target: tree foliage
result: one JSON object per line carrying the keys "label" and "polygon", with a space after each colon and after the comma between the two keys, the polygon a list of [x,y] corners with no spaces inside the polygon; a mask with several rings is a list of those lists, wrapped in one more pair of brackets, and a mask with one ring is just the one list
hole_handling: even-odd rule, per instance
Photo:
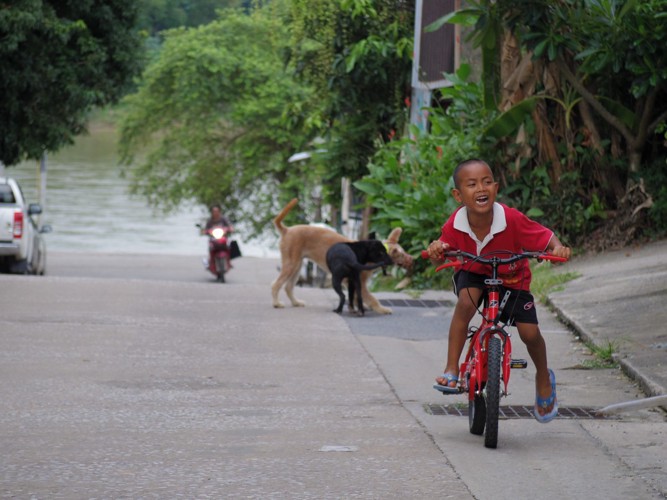
{"label": "tree foliage", "polygon": [[72,143],[74,137],[85,129],[87,113],[92,108],[114,102],[124,94],[140,66],[140,40],[135,30],[136,6],[132,0],[73,0],[65,1],[19,0],[0,7],[0,129],[0,161],[10,166],[26,158],[38,159],[46,151],[56,151],[64,145]]}
{"label": "tree foliage", "polygon": [[663,0],[640,1],[636,0],[582,0],[571,3],[556,3],[542,16],[528,16],[521,6],[512,6],[506,13],[508,26],[526,49],[532,50],[533,58],[555,63],[563,80],[570,84],[583,99],[606,124],[624,137],[629,171],[638,172],[643,150],[659,124],[667,119],[667,104],[657,103],[657,98],[667,90],[667,53],[662,48],[667,38],[667,3]]}
{"label": "tree foliage", "polygon": [[292,0],[292,56],[299,76],[315,87],[317,103],[313,108],[319,110],[317,120],[322,126],[322,133],[326,140],[326,161],[332,202],[337,200],[339,179],[346,176],[356,181],[368,172],[367,165],[380,141],[403,134],[407,116],[405,101],[410,94],[410,83],[414,9],[414,1],[392,0],[369,1],[365,0]]}
{"label": "tree foliage", "polygon": [[667,118],[667,53],[661,49],[667,39],[667,3],[663,0],[579,0],[563,2],[498,2],[506,40],[514,38],[521,51],[517,56],[515,70],[507,76],[509,80],[521,66],[522,59],[531,58],[536,94],[543,94],[551,99],[542,103],[532,117],[538,135],[538,148],[549,167],[552,195],[566,194],[573,180],[579,185],[578,197],[584,200],[584,208],[601,216],[598,247],[629,242],[639,234],[646,222],[645,211],[655,203],[650,189],[645,189],[639,175],[651,175],[657,158],[666,158],[663,142],[657,131]]}
{"label": "tree foliage", "polygon": [[309,88],[295,82],[283,58],[289,36],[278,9],[274,6],[257,10],[249,15],[241,11],[226,10],[216,22],[196,28],[165,31],[165,42],[158,58],[145,72],[138,91],[124,100],[128,111],[121,124],[121,152],[125,163],[139,163],[132,171],[132,185],[135,192],[145,195],[153,205],[174,210],[182,201],[193,200],[206,205],[219,202],[227,213],[254,225],[258,230],[265,225],[270,214],[275,212],[274,195],[277,185],[288,182],[299,183],[304,190],[314,173],[287,162],[289,156],[303,147],[307,136],[306,110],[302,106],[310,100]]}
{"label": "tree foliage", "polygon": [[[297,196],[307,204],[313,192],[338,197],[341,175],[359,179],[374,151],[377,139],[401,133],[406,115],[404,99],[408,93],[412,31],[412,9],[410,2],[318,1],[283,0],[257,3],[252,12],[224,10],[219,20],[198,28],[166,30],[164,44],[156,61],[147,68],[137,92],[126,100],[128,114],[120,127],[123,160],[129,164],[136,156],[140,163],[133,171],[133,190],[146,195],[154,205],[173,210],[182,201],[190,199],[207,204],[218,202],[240,219],[251,221],[259,232],[285,198]],[[306,163],[286,161],[294,152],[321,150]]]}
{"label": "tree foliage", "polygon": [[157,36],[160,32],[170,29],[181,27],[194,27],[210,23],[216,19],[218,9],[248,7],[251,2],[247,0],[139,0],[139,18],[138,25],[139,29],[144,30],[151,36]]}

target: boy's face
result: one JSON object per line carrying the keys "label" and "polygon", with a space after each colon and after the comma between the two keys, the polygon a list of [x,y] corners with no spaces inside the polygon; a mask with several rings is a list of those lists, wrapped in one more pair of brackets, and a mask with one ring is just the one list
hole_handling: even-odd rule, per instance
{"label": "boy's face", "polygon": [[458,188],[453,189],[452,193],[457,201],[465,206],[469,212],[480,214],[485,214],[493,211],[493,204],[496,199],[498,188],[498,183],[494,181],[493,175],[489,167],[483,163],[472,163],[459,171],[458,176]]}

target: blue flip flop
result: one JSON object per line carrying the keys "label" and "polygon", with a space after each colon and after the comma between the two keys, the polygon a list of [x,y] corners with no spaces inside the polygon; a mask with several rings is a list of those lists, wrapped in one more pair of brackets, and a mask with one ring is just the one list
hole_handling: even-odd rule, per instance
{"label": "blue flip flop", "polygon": [[[548,423],[556,417],[558,413],[558,407],[556,391],[556,384],[555,375],[553,371],[549,368],[549,374],[551,385],[551,395],[545,399],[541,398],[536,392],[536,396],[534,412],[534,416],[537,421],[541,423]],[[553,409],[548,413],[544,415],[540,415],[538,411],[538,407],[546,408],[550,406],[553,403]]]}
{"label": "blue flip flop", "polygon": [[458,383],[458,376],[451,374],[447,373],[443,373],[442,377],[447,381],[447,385],[434,384],[433,388],[444,394],[458,394],[461,392],[459,386],[452,387],[448,385],[452,382]]}

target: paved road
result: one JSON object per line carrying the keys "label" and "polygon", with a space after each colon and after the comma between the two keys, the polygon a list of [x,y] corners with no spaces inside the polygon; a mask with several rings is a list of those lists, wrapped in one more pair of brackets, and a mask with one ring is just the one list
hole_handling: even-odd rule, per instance
{"label": "paved road", "polygon": [[[479,437],[468,434],[466,417],[433,415],[425,411],[446,403],[464,403],[460,395],[447,400],[429,387],[444,357],[447,308],[395,307],[393,315],[352,318],[331,313],[337,299],[331,290],[299,289],[307,308],[271,309],[269,283],[276,277],[277,260],[241,258],[224,286],[211,281],[196,258],[51,254],[48,277],[0,276],[0,338],[2,345],[0,368],[0,498],[479,498],[664,498],[667,489],[664,413],[646,410],[609,420],[559,419],[546,426],[526,418],[501,421],[498,450],[485,450]],[[590,355],[544,307],[540,316],[558,381],[561,406],[597,407],[641,396],[640,389],[617,369],[595,370],[576,369]],[[531,370],[513,372],[511,394],[503,404],[530,406],[534,394]],[[422,298],[452,300],[446,292],[430,292]]]}

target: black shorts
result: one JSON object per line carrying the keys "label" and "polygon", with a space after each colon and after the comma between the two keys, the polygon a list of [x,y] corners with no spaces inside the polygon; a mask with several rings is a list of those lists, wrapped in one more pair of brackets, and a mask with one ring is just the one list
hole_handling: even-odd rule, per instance
{"label": "black shorts", "polygon": [[[510,297],[505,305],[500,317],[500,321],[508,325],[513,325],[516,323],[523,323],[538,324],[536,309],[533,295],[525,291],[508,288],[501,286],[499,296],[501,303],[505,295],[506,291],[510,290]],[[475,288],[485,290],[485,285],[484,280],[489,278],[489,276],[484,275],[461,270],[455,273],[453,277],[454,288],[455,294],[459,295],[460,291],[466,288]]]}

